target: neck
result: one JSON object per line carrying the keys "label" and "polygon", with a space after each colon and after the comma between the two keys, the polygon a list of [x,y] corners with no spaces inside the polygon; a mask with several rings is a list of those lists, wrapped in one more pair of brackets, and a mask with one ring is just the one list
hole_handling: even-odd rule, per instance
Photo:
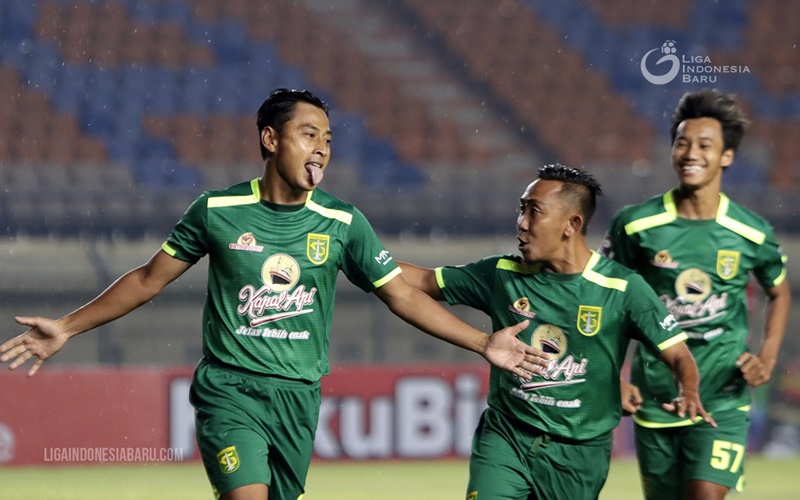
{"label": "neck", "polygon": [[572,238],[569,242],[562,247],[561,255],[556,258],[541,262],[543,268],[555,273],[564,274],[575,274],[583,272],[586,265],[591,257],[592,252],[587,245],[584,237],[582,236]]}
{"label": "neck", "polygon": [[700,220],[712,219],[716,218],[720,197],[720,191],[719,187],[706,186],[698,189],[692,189],[685,186],[680,186],[675,190],[674,197],[678,215],[682,218]]}
{"label": "neck", "polygon": [[275,168],[271,168],[268,162],[264,173],[259,179],[259,187],[262,200],[271,202],[276,204],[293,205],[304,203],[307,199],[309,192],[301,189],[292,189],[278,173]]}

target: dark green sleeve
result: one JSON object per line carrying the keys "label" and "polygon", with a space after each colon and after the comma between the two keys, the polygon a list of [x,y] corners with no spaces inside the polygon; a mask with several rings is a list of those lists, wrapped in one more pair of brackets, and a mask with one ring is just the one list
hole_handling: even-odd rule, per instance
{"label": "dark green sleeve", "polygon": [[354,208],[353,216],[345,243],[345,253],[342,266],[342,270],[347,278],[354,284],[366,292],[371,292],[398,274],[400,270],[390,253],[386,249],[365,217],[360,211]]}
{"label": "dark green sleeve", "polygon": [[174,227],[169,237],[162,247],[170,255],[181,260],[194,264],[208,253],[207,222],[207,212],[208,194],[204,193],[196,199],[188,208],[182,217]]}
{"label": "dark green sleeve", "polygon": [[630,332],[631,337],[642,342],[657,357],[661,351],[679,342],[685,341],[687,337],[678,324],[676,320],[649,285],[637,274],[631,274],[628,278],[629,284],[626,294],[626,308],[631,324]]}
{"label": "dark green sleeve", "polygon": [[628,235],[625,230],[625,225],[628,221],[628,208],[626,207],[617,212],[612,218],[608,231],[602,243],[598,253],[610,259],[618,262],[629,268],[633,269],[637,269],[636,247],[635,238]]}
{"label": "dark green sleeve", "polygon": [[500,258],[496,256],[482,259],[473,263],[457,266],[446,266],[436,270],[437,281],[447,302],[452,305],[466,305],[485,312],[489,314],[492,293],[497,263]]}
{"label": "dark green sleeve", "polygon": [[762,287],[769,288],[776,286],[782,283],[786,276],[786,266],[787,258],[776,241],[772,228],[770,227],[766,233],[766,239],[757,252],[757,264],[753,271],[754,275],[756,279]]}

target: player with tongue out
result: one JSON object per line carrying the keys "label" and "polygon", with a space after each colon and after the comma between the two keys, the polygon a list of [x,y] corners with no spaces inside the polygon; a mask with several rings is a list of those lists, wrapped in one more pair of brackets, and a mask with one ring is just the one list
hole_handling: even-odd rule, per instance
{"label": "player with tongue out", "polygon": [[359,209],[317,188],[330,159],[331,134],[326,103],[307,91],[278,89],[259,107],[257,121],[264,171],[261,177],[218,190],[206,191],[193,202],[162,246],[147,263],[125,274],[94,300],[58,320],[17,317],[17,322],[31,328],[0,346],[0,362],[10,361],[13,370],[32,357],[37,358],[28,375],[33,375],[45,359],[59,351],[69,338],[118,318],[149,301],[203,257],[208,255],[208,290],[203,319],[203,358],[197,365],[189,398],[195,408],[197,442],[214,492],[224,500],[247,498],[295,499],[303,496],[321,402],[320,378],[329,372],[328,348],[338,271],[365,291],[374,293],[398,316],[428,334],[477,353],[496,366],[525,379],[541,371],[549,355],[515,338],[528,321],[504,328],[489,336],[457,319],[429,297],[407,284],[395,262]]}

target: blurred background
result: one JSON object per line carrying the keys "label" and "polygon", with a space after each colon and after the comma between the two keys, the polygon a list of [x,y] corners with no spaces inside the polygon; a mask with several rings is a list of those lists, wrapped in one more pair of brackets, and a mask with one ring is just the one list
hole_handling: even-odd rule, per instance
{"label": "blurred background", "polygon": [[[797,300],[800,247],[800,20],[793,0],[684,0],[669,2],[622,0],[182,0],[0,0],[0,307],[7,337],[15,334],[14,315],[61,316],[90,299],[122,273],[146,261],[158,248],[190,202],[203,191],[258,177],[263,170],[254,113],[274,87],[308,88],[330,103],[334,154],[322,188],[360,207],[396,258],[428,266],[465,263],[486,255],[515,251],[514,224],[518,197],[541,164],[556,162],[587,168],[601,180],[606,191],[590,228],[590,244],[598,247],[611,215],[625,204],[639,202],[674,186],[669,157],[670,116],[683,92],[708,87],[738,94],[753,122],[734,164],[724,175],[725,193],[769,219],[789,256],[790,280]],[[201,311],[205,293],[205,265],[203,261],[149,305],[74,342],[48,364],[53,367],[188,366],[201,356]],[[379,301],[342,281],[329,351],[333,367],[480,363],[480,358],[428,338],[399,322]],[[800,318],[793,312],[778,369],[770,386],[757,392],[753,439],[756,448],[776,453],[800,454]],[[760,290],[753,289],[752,347],[758,349],[762,303]],[[457,313],[480,328],[490,328],[480,313],[457,309]]]}

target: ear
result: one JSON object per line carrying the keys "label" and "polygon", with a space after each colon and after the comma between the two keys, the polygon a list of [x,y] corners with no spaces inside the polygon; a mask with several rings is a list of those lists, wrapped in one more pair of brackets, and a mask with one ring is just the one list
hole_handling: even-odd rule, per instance
{"label": "ear", "polygon": [[276,152],[279,139],[279,136],[276,130],[270,126],[267,126],[262,129],[261,136],[261,141],[263,146],[272,154]]}
{"label": "ear", "polygon": [[721,167],[725,168],[731,165],[735,157],[735,153],[734,149],[730,148],[722,152],[721,159]]}
{"label": "ear", "polygon": [[580,214],[576,212],[571,215],[568,220],[566,227],[564,231],[564,237],[570,238],[575,235],[580,233],[583,226],[583,218]]}

